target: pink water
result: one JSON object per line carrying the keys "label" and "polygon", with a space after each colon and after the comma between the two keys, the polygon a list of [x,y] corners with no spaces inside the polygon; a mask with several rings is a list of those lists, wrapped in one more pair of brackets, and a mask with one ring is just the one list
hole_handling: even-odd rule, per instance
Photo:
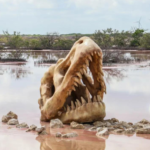
{"label": "pink water", "polygon": [[[0,150],[68,150],[127,150],[150,150],[150,135],[142,135],[138,136],[135,134],[130,136],[122,135],[116,135],[112,134],[106,137],[98,138],[95,136],[96,132],[91,132],[84,130],[71,130],[68,125],[63,129],[49,129],[48,122],[47,124],[47,131],[51,134],[46,136],[38,136],[35,132],[26,133],[25,130],[17,129],[15,127],[9,128],[9,126],[0,122]],[[129,65],[123,65],[112,67],[104,67],[105,74],[105,78],[107,86],[107,93],[104,98],[104,101],[106,105],[106,119],[109,118],[115,117],[122,121],[126,121],[135,123],[143,119],[150,120],[150,69],[149,62],[147,61],[143,63],[136,65],[135,64]],[[25,122],[29,125],[34,124],[38,126],[45,125],[45,123],[40,123],[40,112],[37,101],[40,96],[39,91],[40,81],[44,73],[48,68],[50,66],[35,66],[33,61],[38,58],[33,56],[29,58],[28,63],[24,65],[20,64],[8,65],[0,65],[0,118],[4,115],[11,111],[15,112],[19,118],[19,122]],[[55,139],[54,134],[59,131],[64,133],[71,132],[76,132],[80,135],[76,138],[70,139]]]}

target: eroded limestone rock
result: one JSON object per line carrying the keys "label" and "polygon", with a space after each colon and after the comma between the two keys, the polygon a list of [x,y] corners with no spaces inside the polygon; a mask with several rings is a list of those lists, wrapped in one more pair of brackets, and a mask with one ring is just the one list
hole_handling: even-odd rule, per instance
{"label": "eroded limestone rock", "polygon": [[70,138],[77,137],[79,135],[76,133],[65,133],[67,134],[63,134],[62,137],[63,138]]}
{"label": "eroded limestone rock", "polygon": [[10,125],[15,125],[19,124],[18,120],[16,119],[10,119],[7,124]]}
{"label": "eroded limestone rock", "polygon": [[20,124],[18,124],[17,123],[16,128],[29,128],[29,126],[24,122]]}
{"label": "eroded limestone rock", "polygon": [[127,128],[129,129],[125,129],[124,133],[127,134],[132,134],[136,131],[135,130],[134,128]]}
{"label": "eroded limestone rock", "polygon": [[40,133],[45,130],[45,126],[40,127],[36,128],[36,130],[35,131],[39,133]]}
{"label": "eroded limestone rock", "polygon": [[83,124],[79,124],[76,122],[71,122],[70,125],[72,129],[84,129],[85,128]]}
{"label": "eroded limestone rock", "polygon": [[57,119],[52,119],[50,122],[50,128],[63,128],[63,124],[61,120]]}
{"label": "eroded limestone rock", "polygon": [[95,136],[100,137],[105,135],[109,135],[108,129],[106,128],[103,129],[95,134],[97,135]]}
{"label": "eroded limestone rock", "polygon": [[2,118],[2,122],[8,123],[7,122],[11,119],[18,119],[18,117],[15,113],[14,114],[11,110],[8,114],[3,116]]}

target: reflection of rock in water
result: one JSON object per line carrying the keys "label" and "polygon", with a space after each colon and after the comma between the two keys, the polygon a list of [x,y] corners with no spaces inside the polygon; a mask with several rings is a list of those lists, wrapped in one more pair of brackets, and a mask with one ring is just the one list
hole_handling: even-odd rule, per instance
{"label": "reflection of rock in water", "polygon": [[90,141],[86,139],[86,135],[85,138],[81,140],[71,139],[61,139],[53,137],[45,136],[38,136],[36,139],[41,143],[40,148],[40,150],[105,150],[105,141],[104,139],[100,139],[95,141]]}
{"label": "reflection of rock in water", "polygon": [[104,73],[104,77],[107,83],[110,83],[112,79],[123,80],[121,79],[125,78],[124,72],[123,68],[122,70],[118,69],[114,69],[113,67],[113,69],[109,68],[110,69],[103,69]]}

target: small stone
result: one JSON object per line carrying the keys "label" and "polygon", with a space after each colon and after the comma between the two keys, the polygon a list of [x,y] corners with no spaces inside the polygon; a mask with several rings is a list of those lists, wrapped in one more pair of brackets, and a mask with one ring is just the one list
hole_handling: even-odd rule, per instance
{"label": "small stone", "polygon": [[116,133],[121,133],[125,130],[123,129],[117,129],[113,131]]}
{"label": "small stone", "polygon": [[99,137],[106,135],[109,135],[108,129],[106,128],[105,128],[101,131],[96,133],[96,136]]}
{"label": "small stone", "polygon": [[112,127],[108,127],[108,131],[114,131],[116,129]]}
{"label": "small stone", "polygon": [[7,124],[10,125],[15,125],[19,124],[18,120],[16,119],[10,119]]}
{"label": "small stone", "polygon": [[11,119],[18,119],[18,117],[15,113],[14,114],[11,110],[8,114],[3,116],[2,118],[2,122],[8,123],[7,122]]}
{"label": "small stone", "polygon": [[93,123],[94,126],[99,127],[104,127],[105,125],[106,124],[100,121],[97,121]]}
{"label": "small stone", "polygon": [[63,128],[63,122],[62,124],[61,120],[57,119],[52,119],[50,122],[50,128]]}
{"label": "small stone", "polygon": [[136,133],[139,134],[150,134],[150,127],[144,127],[146,128],[141,128],[136,130]]}
{"label": "small stone", "polygon": [[63,134],[62,137],[65,138],[70,138],[77,137],[79,135],[76,133],[66,133],[68,134]]}
{"label": "small stone", "polygon": [[55,136],[59,138],[63,135],[59,132],[57,132]]}
{"label": "small stone", "polygon": [[45,131],[47,130],[44,130],[38,134],[43,135],[47,135],[49,134]]}
{"label": "small stone", "polygon": [[127,123],[123,121],[119,123],[121,124],[121,125],[126,128],[131,128],[131,126]]}
{"label": "small stone", "polygon": [[119,120],[115,118],[111,118],[111,120],[114,124],[114,122],[119,122]]}
{"label": "small stone", "polygon": [[135,130],[134,128],[129,128],[125,130],[124,133],[127,134],[132,134],[136,131]]}
{"label": "small stone", "polygon": [[34,131],[37,127],[38,126],[32,125],[29,127],[29,129]]}
{"label": "small stone", "polygon": [[20,123],[22,124],[18,124],[17,123],[16,128],[29,128],[29,126],[25,123]]}
{"label": "small stone", "polygon": [[132,122],[128,122],[128,123],[131,127],[133,124]]}
{"label": "small stone", "polygon": [[140,123],[135,123],[132,127],[136,129],[144,128],[143,127],[144,125]]}
{"label": "small stone", "polygon": [[150,124],[150,122],[148,120],[144,119],[142,120],[138,123],[145,124]]}
{"label": "small stone", "polygon": [[92,127],[87,130],[89,131],[96,131],[97,128],[96,127]]}
{"label": "small stone", "polygon": [[105,125],[107,127],[111,127],[112,126],[110,122],[106,122]]}
{"label": "small stone", "polygon": [[73,122],[70,123],[71,128],[74,129],[84,129],[85,128],[83,124],[78,124],[78,123],[73,121]]}
{"label": "small stone", "polygon": [[95,130],[98,132],[102,131],[104,129],[101,127],[99,127]]}
{"label": "small stone", "polygon": [[44,129],[45,131],[45,126],[40,127],[36,128],[36,130],[35,131],[39,133],[41,133]]}

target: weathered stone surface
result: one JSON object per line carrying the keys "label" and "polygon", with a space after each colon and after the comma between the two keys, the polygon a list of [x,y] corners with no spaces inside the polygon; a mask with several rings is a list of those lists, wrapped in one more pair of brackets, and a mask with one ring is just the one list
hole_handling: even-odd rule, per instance
{"label": "weathered stone surface", "polygon": [[92,127],[87,130],[89,131],[96,131],[98,129],[96,127]]}
{"label": "weathered stone surface", "polygon": [[76,122],[71,122],[70,125],[72,129],[84,129],[85,128],[83,124],[79,124]]}
{"label": "weathered stone surface", "polygon": [[55,136],[59,138],[63,135],[59,132],[57,132]]}
{"label": "weathered stone surface", "polygon": [[50,122],[50,127],[53,128],[63,128],[63,122],[62,124],[61,120],[57,119],[52,119]]}
{"label": "weathered stone surface", "polygon": [[138,129],[143,128],[143,124],[139,123],[135,123],[132,127],[136,129]]}
{"label": "weathered stone surface", "polygon": [[119,122],[119,120],[115,118],[111,118],[111,120],[114,124],[114,122]]}
{"label": "weathered stone surface", "polygon": [[18,119],[18,117],[15,113],[14,114],[11,110],[8,114],[3,116],[2,118],[2,122],[8,123],[7,122],[11,119]]}
{"label": "weathered stone surface", "polygon": [[105,127],[111,127],[113,125],[109,122],[105,122]]}
{"label": "weathered stone surface", "polygon": [[36,130],[35,131],[39,133],[40,133],[45,130],[45,126],[40,127],[36,128]]}
{"label": "weathered stone surface", "polygon": [[116,129],[113,127],[108,127],[108,131],[114,131]]}
{"label": "weathered stone surface", "polygon": [[99,127],[95,130],[98,132],[102,131],[103,129],[103,127]]}
{"label": "weathered stone surface", "polygon": [[27,131],[26,129],[26,132],[35,131],[35,129],[38,127],[34,125],[31,125]]}
{"label": "weathered stone surface", "polygon": [[77,137],[79,135],[76,133],[66,133],[68,134],[63,134],[62,137],[65,138],[70,138]]}
{"label": "weathered stone surface", "polygon": [[124,131],[124,129],[118,129],[114,130],[114,133],[123,133]]}
{"label": "weathered stone surface", "polygon": [[127,128],[131,128],[131,126],[127,123],[123,121],[120,122],[120,123],[123,127]]}
{"label": "weathered stone surface", "polygon": [[44,130],[38,134],[43,135],[47,135],[49,134],[45,131],[47,130]]}
{"label": "weathered stone surface", "polygon": [[100,121],[97,121],[93,123],[94,126],[99,127],[104,127],[105,125],[106,124]]}
{"label": "weathered stone surface", "polygon": [[19,124],[18,120],[16,119],[10,119],[7,124],[10,125],[15,125]]}
{"label": "weathered stone surface", "polygon": [[136,130],[136,133],[139,134],[150,134],[150,127],[144,127],[146,128],[141,128]]}
{"label": "weathered stone surface", "polygon": [[99,137],[106,135],[109,135],[108,129],[106,128],[103,129],[103,130],[96,133],[96,136]]}
{"label": "weathered stone surface", "polygon": [[132,122],[128,122],[128,123],[131,127],[133,124]]}
{"label": "weathered stone surface", "polygon": [[150,122],[148,120],[144,119],[142,120],[138,123],[145,124],[150,124]]}
{"label": "weathered stone surface", "polygon": [[18,124],[17,123],[16,128],[29,128],[29,126],[24,122],[20,124]]}
{"label": "weathered stone surface", "polygon": [[124,133],[127,134],[132,134],[136,131],[135,130],[134,128],[127,128],[129,129],[125,129]]}

